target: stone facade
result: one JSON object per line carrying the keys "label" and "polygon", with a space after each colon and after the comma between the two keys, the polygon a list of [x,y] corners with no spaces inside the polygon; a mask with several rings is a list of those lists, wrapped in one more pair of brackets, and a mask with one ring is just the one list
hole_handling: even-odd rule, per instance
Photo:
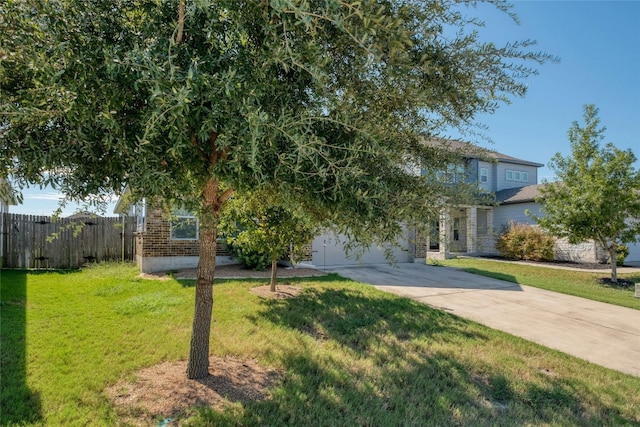
{"label": "stone facade", "polygon": [[589,263],[606,263],[609,257],[608,253],[599,245],[592,241],[578,244],[571,244],[565,239],[558,239],[555,244],[554,256],[556,260]]}

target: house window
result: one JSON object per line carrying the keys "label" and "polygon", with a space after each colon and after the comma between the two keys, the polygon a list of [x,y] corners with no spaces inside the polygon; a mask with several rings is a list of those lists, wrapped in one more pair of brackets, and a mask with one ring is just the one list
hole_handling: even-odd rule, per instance
{"label": "house window", "polygon": [[507,170],[505,172],[505,177],[507,181],[511,181],[528,182],[528,172],[521,171]]}
{"label": "house window", "polygon": [[439,250],[440,228],[439,221],[432,221],[432,223],[429,235],[429,250]]}
{"label": "house window", "polygon": [[198,219],[193,214],[181,209],[175,211],[173,216],[170,221],[170,240],[196,240],[199,238],[198,234],[199,226]]}
{"label": "house window", "polygon": [[143,198],[143,200],[134,206],[134,214],[136,217],[136,232],[142,232],[146,231],[146,202]]}
{"label": "house window", "polygon": [[464,165],[454,164],[449,164],[445,170],[441,170],[436,173],[438,180],[442,182],[451,184],[456,183],[462,183],[466,181],[466,170]]}
{"label": "house window", "polygon": [[487,210],[483,209],[478,209],[477,212],[477,234],[482,235],[483,235],[487,234],[487,228],[488,230],[487,221],[488,221]]}
{"label": "house window", "polygon": [[453,240],[455,241],[459,241],[460,239],[460,232],[459,234],[460,226],[460,218],[455,217],[453,223]]}
{"label": "house window", "polygon": [[480,182],[484,183],[488,182],[488,169],[486,168],[480,168]]}

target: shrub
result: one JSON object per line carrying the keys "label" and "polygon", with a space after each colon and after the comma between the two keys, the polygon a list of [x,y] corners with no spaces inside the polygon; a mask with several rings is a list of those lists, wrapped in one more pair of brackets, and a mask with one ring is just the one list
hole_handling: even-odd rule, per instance
{"label": "shrub", "polygon": [[253,270],[262,271],[271,266],[271,261],[268,254],[245,247],[241,244],[230,239],[228,241],[228,247],[232,257],[236,259],[242,266]]}
{"label": "shrub", "polygon": [[543,232],[540,228],[527,224],[516,223],[510,220],[509,227],[502,231],[496,246],[499,252],[502,256],[510,259],[540,261],[548,261],[554,259],[554,253],[555,239]]}
{"label": "shrub", "polygon": [[629,248],[625,245],[618,245],[617,248],[616,263],[619,267],[620,266],[624,265],[624,261],[625,259],[629,254]]}

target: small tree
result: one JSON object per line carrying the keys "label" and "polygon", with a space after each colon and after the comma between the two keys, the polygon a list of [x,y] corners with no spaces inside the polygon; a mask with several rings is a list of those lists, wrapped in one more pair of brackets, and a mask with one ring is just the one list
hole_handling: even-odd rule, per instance
{"label": "small tree", "polygon": [[557,153],[550,162],[550,168],[555,171],[560,181],[548,184],[542,189],[539,201],[543,206],[544,216],[532,216],[542,227],[559,237],[566,237],[570,243],[579,243],[592,239],[608,251],[612,266],[611,279],[612,283],[617,283],[617,250],[620,245],[638,241],[640,232],[640,173],[633,168],[636,158],[631,150],[619,150],[611,143],[607,143],[602,149],[599,145],[603,138],[605,128],[600,126],[597,107],[587,104],[584,108],[584,128],[575,121],[568,133],[572,151],[571,156],[564,157]]}
{"label": "small tree", "polygon": [[266,255],[271,263],[271,273],[270,288],[271,292],[276,292],[277,274],[277,263],[284,256],[289,254],[293,263],[318,230],[317,223],[309,214],[305,212],[301,205],[286,195],[280,194],[274,189],[254,191],[234,196],[227,204],[223,212],[218,228],[221,234],[226,237],[229,244],[241,251]]}

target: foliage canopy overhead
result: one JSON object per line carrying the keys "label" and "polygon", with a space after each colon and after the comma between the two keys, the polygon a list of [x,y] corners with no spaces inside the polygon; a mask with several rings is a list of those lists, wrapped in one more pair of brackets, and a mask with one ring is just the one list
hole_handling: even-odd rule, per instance
{"label": "foliage canopy overhead", "polygon": [[[382,208],[383,204],[411,206],[412,201],[433,201],[446,190],[423,182],[401,166],[407,162],[441,168],[448,160],[445,155],[420,143],[421,139],[435,136],[447,126],[464,128],[473,124],[476,113],[494,111],[499,102],[526,92],[525,77],[533,72],[526,61],[544,62],[550,57],[529,51],[530,41],[500,47],[480,41],[481,24],[466,15],[466,7],[455,1],[245,1],[187,1],[181,18],[178,1],[122,0],[79,1],[75,0],[39,1],[14,0],[0,5],[0,121],[2,125],[0,170],[9,172],[18,183],[50,181],[71,197],[121,190],[128,182],[137,196],[160,196],[166,199],[199,204],[203,187],[212,174],[234,189],[251,188],[266,181],[279,182],[327,207],[348,211],[370,220],[399,215],[398,209]],[[505,2],[495,1],[497,7],[507,10]]]}
{"label": "foliage canopy overhead", "polygon": [[[36,0],[11,0],[0,5],[0,174],[10,173],[19,187],[28,182],[50,182],[72,198],[121,190],[129,184],[134,198],[151,197],[197,209],[200,215],[200,249],[194,321],[187,376],[192,379],[207,376],[217,224],[222,207],[234,193],[270,184],[328,216],[340,231],[363,241],[389,240],[400,231],[402,223],[432,214],[449,194],[461,189],[425,179],[414,172],[422,168],[445,169],[452,155],[422,143],[450,126],[464,129],[472,126],[476,114],[494,111],[499,102],[526,92],[525,78],[535,71],[527,64],[551,59],[546,55],[530,51],[530,41],[500,47],[480,41],[481,23],[465,14],[469,2],[450,0]],[[489,2],[506,11],[509,7],[500,0]]]}

